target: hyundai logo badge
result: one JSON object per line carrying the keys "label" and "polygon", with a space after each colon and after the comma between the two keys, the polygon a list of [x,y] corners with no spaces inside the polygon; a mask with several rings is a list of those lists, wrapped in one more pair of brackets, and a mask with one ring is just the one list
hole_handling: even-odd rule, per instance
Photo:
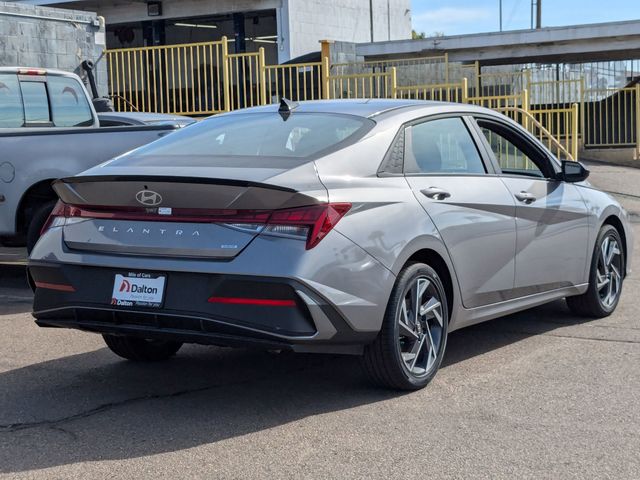
{"label": "hyundai logo badge", "polygon": [[136,195],[136,200],[141,204],[147,206],[156,206],[162,203],[162,197],[159,193],[149,190],[141,190]]}

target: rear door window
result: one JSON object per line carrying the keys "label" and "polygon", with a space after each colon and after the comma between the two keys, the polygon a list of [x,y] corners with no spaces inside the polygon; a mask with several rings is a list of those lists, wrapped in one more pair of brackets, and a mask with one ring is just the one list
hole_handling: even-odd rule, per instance
{"label": "rear door window", "polygon": [[406,143],[405,162],[405,174],[485,174],[486,170],[475,143],[461,117],[453,117],[426,121],[412,126],[409,131],[409,139]]}
{"label": "rear door window", "polygon": [[17,75],[13,74],[0,74],[0,128],[18,128],[24,126],[24,112],[21,93]]}
{"label": "rear door window", "polygon": [[55,76],[48,76],[48,83],[49,95],[51,100],[52,118],[54,125],[58,127],[69,127],[88,126],[92,125],[94,121],[91,109],[83,89],[77,81],[71,78]]}
{"label": "rear door window", "polygon": [[46,85],[44,81],[22,81],[20,84],[23,98],[24,106],[25,123],[51,123],[48,97],[46,89]]}

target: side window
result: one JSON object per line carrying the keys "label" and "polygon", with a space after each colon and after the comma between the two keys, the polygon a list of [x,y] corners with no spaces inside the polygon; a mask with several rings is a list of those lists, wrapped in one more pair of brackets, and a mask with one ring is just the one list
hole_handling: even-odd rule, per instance
{"label": "side window", "polygon": [[55,126],[62,127],[88,126],[93,124],[92,112],[87,99],[81,86],[77,81],[71,78],[55,76],[50,76],[48,79],[48,86],[51,103],[53,122]]}
{"label": "side window", "polygon": [[418,124],[411,127],[405,140],[407,144],[405,159],[405,173],[423,173],[484,174],[486,171],[478,150],[463,120],[458,117],[433,120]]}
{"label": "side window", "polygon": [[534,159],[525,152],[526,147],[513,136],[509,135],[504,126],[503,128],[490,122],[486,122],[478,121],[479,126],[496,158],[497,161],[503,173],[544,178],[545,176],[541,168]]}
{"label": "side window", "polygon": [[50,116],[48,98],[45,83],[40,81],[22,81],[20,83],[24,104],[25,123],[46,123],[50,122]]}
{"label": "side window", "polygon": [[17,75],[13,74],[0,74],[0,128],[18,128],[24,126],[24,112],[21,93]]}

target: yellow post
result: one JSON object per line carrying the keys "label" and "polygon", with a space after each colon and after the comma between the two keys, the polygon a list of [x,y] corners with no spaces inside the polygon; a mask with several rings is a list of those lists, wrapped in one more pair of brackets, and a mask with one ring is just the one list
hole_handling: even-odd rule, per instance
{"label": "yellow post", "polygon": [[445,83],[449,84],[449,68],[448,53],[446,52],[444,53],[445,65]]}
{"label": "yellow post", "polygon": [[330,84],[329,71],[330,67],[329,62],[329,57],[322,57],[322,66],[321,70],[322,80],[322,99],[330,99]]}
{"label": "yellow post", "polygon": [[636,159],[640,161],[640,84],[635,84],[635,114],[636,136]]}
{"label": "yellow post", "polygon": [[321,40],[321,58],[322,66],[321,64],[322,87],[322,99],[330,99],[330,87],[329,83],[330,69],[330,52],[332,41],[328,40]]}
{"label": "yellow post", "polygon": [[579,107],[577,103],[572,104],[572,116],[571,139],[571,153],[573,160],[578,161],[578,133],[579,123]]}
{"label": "yellow post", "polygon": [[265,52],[264,47],[260,47],[259,50],[258,64],[259,72],[258,71],[259,76],[260,90],[261,104],[265,106],[268,102],[266,96],[266,71]]}
{"label": "yellow post", "polygon": [[231,108],[230,105],[229,65],[229,57],[228,50],[227,37],[223,36],[221,39],[222,45],[222,53],[221,57],[223,73],[222,78],[223,103],[225,112],[229,112]]}
{"label": "yellow post", "polygon": [[583,146],[585,142],[585,94],[586,96],[585,88],[586,90],[585,83],[585,79],[583,75],[580,79],[579,89],[580,89],[579,95],[580,103],[579,109],[580,108],[580,136]]}
{"label": "yellow post", "polygon": [[468,103],[468,79],[465,77],[463,77],[462,82],[462,86],[461,103],[465,104]]}
{"label": "yellow post", "polygon": [[396,99],[397,97],[397,84],[396,67],[391,67],[390,69],[391,81],[391,98]]}
{"label": "yellow post", "polygon": [[[529,111],[529,98],[528,91],[525,87],[522,91],[522,107],[521,107],[527,114]],[[529,130],[529,124],[528,117],[525,113],[523,120],[523,125],[526,130]]]}
{"label": "yellow post", "polygon": [[475,62],[475,91],[474,96],[480,96],[480,67],[479,62],[477,59]]}

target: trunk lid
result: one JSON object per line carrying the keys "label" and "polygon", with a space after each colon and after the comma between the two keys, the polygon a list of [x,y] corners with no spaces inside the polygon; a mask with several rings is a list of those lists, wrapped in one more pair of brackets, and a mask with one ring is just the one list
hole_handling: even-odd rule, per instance
{"label": "trunk lid", "polygon": [[239,175],[238,168],[183,169],[186,176],[166,175],[158,171],[153,175],[143,174],[144,168],[126,169],[99,168],[101,174],[108,170],[111,175],[86,175],[59,180],[54,183],[54,189],[64,204],[73,206],[72,219],[63,226],[64,242],[69,248],[88,251],[122,254],[187,257],[201,257],[228,260],[234,258],[264,229],[265,221],[273,211],[319,204],[327,201],[327,192],[320,182],[312,163],[289,170],[260,168],[247,169],[252,175]]}

